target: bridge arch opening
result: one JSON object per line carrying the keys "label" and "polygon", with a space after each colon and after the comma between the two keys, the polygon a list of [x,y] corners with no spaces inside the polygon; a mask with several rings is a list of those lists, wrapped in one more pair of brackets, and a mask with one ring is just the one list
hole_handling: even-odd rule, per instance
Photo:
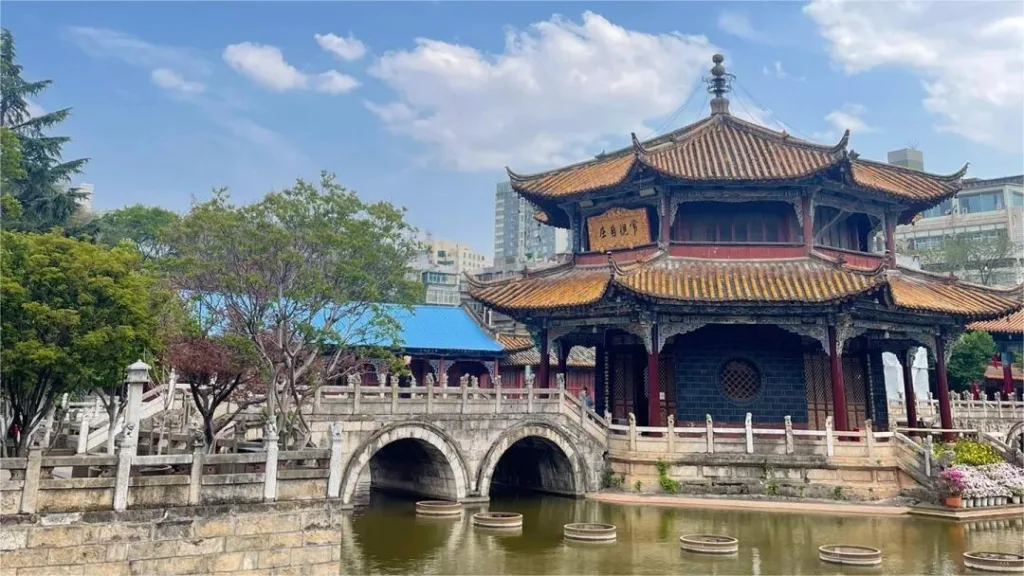
{"label": "bridge arch opening", "polygon": [[410,494],[420,497],[458,501],[467,496],[466,469],[453,443],[441,433],[424,426],[401,426],[377,434],[361,446],[353,456],[344,474],[341,495],[346,504],[351,504],[357,487],[383,491]]}
{"label": "bridge arch opening", "polygon": [[530,425],[508,432],[499,439],[484,458],[478,482],[478,489],[481,496],[488,496],[509,491],[534,491],[573,497],[583,496],[586,489],[585,474],[580,454],[567,437],[547,425]]}

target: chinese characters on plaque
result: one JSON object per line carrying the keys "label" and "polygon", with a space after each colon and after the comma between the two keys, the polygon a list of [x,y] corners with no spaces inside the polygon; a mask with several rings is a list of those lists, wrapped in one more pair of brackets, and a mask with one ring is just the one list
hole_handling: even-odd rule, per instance
{"label": "chinese characters on plaque", "polygon": [[600,215],[587,218],[587,225],[590,251],[603,251],[621,248],[631,248],[651,242],[647,213],[646,209],[642,208],[628,210],[619,208],[614,208]]}

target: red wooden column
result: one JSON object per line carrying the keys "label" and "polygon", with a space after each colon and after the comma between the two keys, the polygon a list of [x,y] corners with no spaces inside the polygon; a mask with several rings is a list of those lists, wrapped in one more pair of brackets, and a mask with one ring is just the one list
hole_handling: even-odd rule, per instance
{"label": "red wooden column", "polygon": [[[936,374],[937,378],[937,385],[940,413],[940,422],[942,428],[948,430],[953,429],[953,424],[949,391],[946,369],[945,348],[945,342],[943,336],[938,334],[935,339]],[[943,434],[944,440],[948,442],[955,442],[955,434],[948,432]]]}
{"label": "red wooden column", "polygon": [[538,388],[549,388],[549,373],[550,365],[548,341],[548,332],[546,328],[542,328],[539,332],[539,337],[540,341],[539,346],[540,362],[538,367],[537,380],[539,381],[536,385]]}
{"label": "red wooden column", "polygon": [[848,431],[846,402],[842,366],[842,359],[838,352],[836,330],[834,326],[828,326],[829,349],[833,403],[834,430]]}
{"label": "red wooden column", "polygon": [[885,251],[889,257],[886,263],[887,269],[896,269],[895,256],[895,240],[894,238],[896,217],[887,211],[884,216]]}
{"label": "red wooden column", "polygon": [[661,415],[660,386],[660,352],[658,344],[658,329],[657,324],[652,324],[651,329],[651,349],[648,354],[648,426],[662,426]]}
{"label": "red wooden column", "polygon": [[904,398],[908,423],[908,427],[912,428],[916,428],[918,422],[916,410],[916,398],[913,383],[913,363],[916,356],[917,347],[912,347],[905,352],[903,360]]}
{"label": "red wooden column", "polygon": [[666,194],[660,198],[660,209],[659,238],[658,240],[661,245],[666,246],[670,243],[671,235],[670,206],[669,196]]}

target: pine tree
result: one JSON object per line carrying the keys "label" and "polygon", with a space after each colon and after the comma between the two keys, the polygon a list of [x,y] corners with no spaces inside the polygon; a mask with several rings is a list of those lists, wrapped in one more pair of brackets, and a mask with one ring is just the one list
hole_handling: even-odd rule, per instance
{"label": "pine tree", "polygon": [[28,82],[22,78],[23,68],[17,61],[14,38],[6,28],[0,31],[0,126],[13,132],[18,138],[21,155],[21,167],[24,173],[2,178],[6,189],[21,204],[23,213],[17,221],[4,222],[5,227],[42,230],[55,226],[63,226],[76,211],[78,201],[84,196],[75,188],[65,188],[73,175],[80,173],[88,159],[78,159],[65,162],[62,158],[62,148],[71,138],[60,136],[50,136],[45,133],[62,122],[70,115],[71,109],[66,108],[34,116],[29,115],[28,98],[36,97],[52,84],[51,80]]}

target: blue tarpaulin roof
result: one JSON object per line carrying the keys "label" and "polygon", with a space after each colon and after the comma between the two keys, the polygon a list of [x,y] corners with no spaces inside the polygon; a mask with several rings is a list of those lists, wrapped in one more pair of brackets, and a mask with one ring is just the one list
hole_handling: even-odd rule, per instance
{"label": "blue tarpaulin roof", "polygon": [[432,305],[414,305],[409,309],[396,305],[384,305],[383,312],[393,318],[400,326],[399,331],[400,343],[390,342],[375,342],[374,344],[390,347],[397,347],[407,351],[427,350],[436,351],[454,351],[473,352],[484,355],[493,356],[504,355],[504,348],[486,333],[469,314],[460,307]]}

